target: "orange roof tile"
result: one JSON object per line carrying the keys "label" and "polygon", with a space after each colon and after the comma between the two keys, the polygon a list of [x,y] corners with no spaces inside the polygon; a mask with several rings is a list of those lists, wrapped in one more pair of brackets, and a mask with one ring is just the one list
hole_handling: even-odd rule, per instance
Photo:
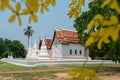
{"label": "orange roof tile", "polygon": [[60,43],[64,44],[73,43],[79,43],[78,33],[74,31],[66,30],[56,30],[54,34],[53,41],[54,41],[55,34],[58,39],[59,39]]}
{"label": "orange roof tile", "polygon": [[45,42],[48,50],[52,48],[52,39],[46,39]]}
{"label": "orange roof tile", "polygon": [[[52,39],[45,39],[45,43],[48,50],[50,50],[52,47]],[[39,45],[39,49],[41,49],[42,44],[42,40],[40,40]]]}

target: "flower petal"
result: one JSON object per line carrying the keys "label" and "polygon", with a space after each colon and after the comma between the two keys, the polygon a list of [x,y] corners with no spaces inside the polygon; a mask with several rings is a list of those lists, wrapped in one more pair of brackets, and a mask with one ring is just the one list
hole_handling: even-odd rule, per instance
{"label": "flower petal", "polygon": [[34,13],[31,17],[31,18],[34,22],[38,22],[38,19],[36,15]]}
{"label": "flower petal", "polygon": [[18,16],[18,20],[20,27],[22,25],[21,21],[20,16]]}
{"label": "flower petal", "polygon": [[16,17],[15,15],[12,15],[9,19],[8,21],[10,22],[14,22]]}
{"label": "flower petal", "polygon": [[21,5],[20,7],[20,3],[17,3],[16,6],[16,12],[19,12]]}

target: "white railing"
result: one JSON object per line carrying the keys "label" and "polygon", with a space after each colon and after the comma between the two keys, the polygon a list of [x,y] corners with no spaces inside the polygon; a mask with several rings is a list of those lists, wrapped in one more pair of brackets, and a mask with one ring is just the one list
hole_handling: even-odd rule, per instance
{"label": "white railing", "polygon": [[50,60],[51,59],[47,60],[26,60],[12,59],[2,59],[3,62],[7,62],[13,64],[22,66],[31,67],[43,65],[57,64],[84,64],[86,61],[86,64],[98,64],[102,63],[107,64],[116,64],[110,60],[87,60],[73,59],[58,59],[54,60],[56,59]]}

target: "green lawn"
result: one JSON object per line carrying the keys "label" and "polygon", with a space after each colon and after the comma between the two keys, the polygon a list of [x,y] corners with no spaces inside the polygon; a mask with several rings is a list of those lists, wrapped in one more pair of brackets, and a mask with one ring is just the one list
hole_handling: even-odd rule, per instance
{"label": "green lawn", "polygon": [[84,68],[82,67],[90,68],[103,67],[116,66],[120,66],[120,64],[84,64],[86,65],[80,64],[65,64],[61,65],[57,65],[60,66],[72,68]]}
{"label": "green lawn", "polygon": [[[55,67],[49,66],[45,66],[31,67],[27,67],[19,66],[7,63],[3,62],[0,62],[0,71],[4,71],[2,72],[7,71],[16,71],[20,70],[18,71],[24,70],[22,71],[27,70],[48,70],[46,69],[50,70],[54,68]],[[54,76],[54,74],[62,72],[65,72],[63,71],[55,71],[53,72],[48,72],[34,73],[29,73],[15,74],[10,74],[0,75],[1,76],[8,77],[21,78],[23,80],[31,80],[31,78],[35,77],[39,77],[50,76]]]}
{"label": "green lawn", "polygon": [[46,76],[49,77],[54,77],[55,75],[53,74],[60,73],[61,73],[61,71],[57,71],[55,72],[49,72],[35,73],[28,73],[16,74],[12,74],[2,75],[0,76],[6,77],[19,78],[23,80],[34,80],[32,79],[36,77],[41,78]]}
{"label": "green lawn", "polygon": [[49,66],[45,66],[31,67],[27,67],[19,66],[7,63],[3,62],[0,62],[0,71],[11,71],[24,70],[33,70],[46,69],[52,69],[54,67]]}
{"label": "green lawn", "polygon": [[[62,65],[55,65],[54,67],[52,66],[45,66],[31,67],[26,67],[18,66],[11,64],[6,63],[4,62],[0,62],[0,71],[11,71],[26,70],[44,70],[48,69],[49,70],[57,68],[59,66],[71,68],[83,68],[83,65],[81,64],[77,65],[77,64],[66,65],[68,64]],[[65,71],[57,71],[55,72],[49,72],[35,73],[28,73],[18,74],[14,74],[0,75],[1,76],[5,76],[9,77],[7,76],[18,78],[24,78],[21,80],[31,80],[31,78],[36,77],[52,76],[54,76],[54,74],[62,72],[67,72]],[[100,66],[100,64],[86,64],[85,66],[88,68],[92,68],[92,69],[96,68]],[[113,66],[114,67],[115,66],[120,67],[120,64],[102,64],[103,67],[109,67]]]}
{"label": "green lawn", "polygon": [[[44,66],[31,67],[27,67],[19,66],[15,65],[3,62],[0,62],[0,71],[11,71],[24,70],[39,70],[43,69],[41,70],[46,69],[53,69],[53,67],[51,66],[46,66],[48,65]],[[105,67],[109,66],[107,67],[112,66],[120,66],[120,64],[101,64],[103,65],[99,64],[86,64],[85,67],[90,68],[88,67],[92,68],[101,66]],[[62,64],[64,65],[60,64],[62,65],[56,65],[56,67],[59,66],[67,67],[72,68],[83,68],[83,64]]]}

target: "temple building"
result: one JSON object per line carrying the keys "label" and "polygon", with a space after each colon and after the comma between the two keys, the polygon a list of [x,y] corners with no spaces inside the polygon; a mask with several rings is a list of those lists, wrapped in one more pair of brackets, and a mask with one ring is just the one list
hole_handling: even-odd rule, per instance
{"label": "temple building", "polygon": [[89,54],[89,50],[85,48],[84,44],[79,42],[79,40],[78,33],[75,31],[61,29],[59,30],[55,30],[53,36],[53,37],[51,40],[49,37],[49,39],[44,36],[41,40],[40,38],[39,45],[39,46],[37,49],[36,42],[34,42],[34,46],[33,48],[29,47],[28,52],[26,59],[90,59]]}
{"label": "temple building", "polygon": [[80,59],[84,59],[89,58],[88,54],[90,54],[86,52],[88,52],[85,48],[85,47],[83,43],[79,43],[79,39],[78,34],[76,31],[66,30],[55,30],[54,32],[52,44],[52,56],[50,57],[55,58],[65,58],[76,59],[76,58]]}

